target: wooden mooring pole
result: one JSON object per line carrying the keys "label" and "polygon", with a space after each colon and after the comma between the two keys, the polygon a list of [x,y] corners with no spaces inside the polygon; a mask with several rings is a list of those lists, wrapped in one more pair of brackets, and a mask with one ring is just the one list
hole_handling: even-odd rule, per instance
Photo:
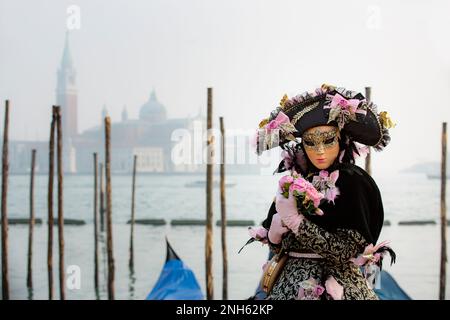
{"label": "wooden mooring pole", "polygon": [[206,228],[205,251],[205,260],[206,282],[206,290],[207,300],[214,300],[213,267],[212,259],[213,257],[213,176],[214,154],[214,137],[212,134],[212,120],[213,104],[212,100],[213,96],[213,92],[212,88],[207,88],[207,141],[206,145],[207,159],[207,167],[206,200]]}
{"label": "wooden mooring pole", "polygon": [[110,141],[111,129],[111,122],[110,117],[105,117],[105,159],[106,181],[106,212],[107,234],[107,242],[108,264],[108,296],[109,300],[114,300],[115,298],[114,284],[115,272],[113,250],[112,219],[112,208],[111,185],[111,145]]}
{"label": "wooden mooring pole", "polygon": [[99,286],[99,265],[98,260],[99,262],[98,247],[98,169],[98,158],[97,153],[93,153],[94,178],[94,210],[93,214],[94,224],[94,282],[95,290],[98,296]]}
{"label": "wooden mooring pole", "polygon": [[8,156],[8,144],[9,122],[9,100],[5,100],[5,105],[4,127],[3,140],[2,163],[2,182],[1,215],[2,224],[1,227],[2,264],[2,300],[9,300],[10,296],[9,286],[8,265],[8,229],[7,206],[8,173],[9,169]]}
{"label": "wooden mooring pole", "polygon": [[50,133],[49,150],[49,167],[48,194],[47,200],[48,204],[48,235],[47,258],[48,280],[49,296],[49,300],[53,300],[54,289],[53,288],[53,227],[54,223],[53,206],[53,196],[54,174],[54,151],[55,137],[56,115],[56,106],[52,106],[52,117]]}
{"label": "wooden mooring pole", "polygon": [[134,247],[133,243],[134,237],[135,212],[135,189],[136,173],[137,159],[137,155],[134,155],[133,167],[132,188],[131,212],[131,227],[130,238],[129,259],[129,266],[130,270],[134,270]]}
{"label": "wooden mooring pole", "polygon": [[33,289],[32,270],[33,243],[33,237],[35,220],[34,203],[34,180],[35,170],[36,150],[32,149],[31,165],[30,176],[30,185],[29,198],[30,212],[29,225],[28,248],[27,273],[27,287],[30,293],[30,298],[32,297],[31,293]]}
{"label": "wooden mooring pole", "polygon": [[59,260],[59,277],[60,299],[65,301],[65,276],[64,253],[64,225],[63,202],[63,154],[62,156],[63,149],[62,122],[61,107],[58,106],[56,110],[57,120],[57,163],[58,185],[58,226]]}
{"label": "wooden mooring pole", "polygon": [[225,165],[226,161],[225,138],[225,133],[223,117],[220,117],[221,144],[221,153],[220,176],[220,188],[221,210],[221,233],[222,255],[223,269],[222,280],[222,300],[228,300],[228,262],[227,257],[226,234],[227,221],[226,216],[226,204],[225,191],[226,193],[225,184]]}
{"label": "wooden mooring pole", "polygon": [[100,181],[100,192],[99,190],[100,196],[100,231],[103,232],[105,231],[105,212],[104,187],[104,167],[103,163],[100,163],[99,173]]}
{"label": "wooden mooring pole", "polygon": [[440,212],[441,224],[441,250],[440,273],[440,279],[439,300],[445,300],[446,282],[446,262],[447,264],[446,237],[447,224],[446,213],[446,188],[447,174],[446,170],[447,156],[447,123],[443,123],[442,132],[442,136],[441,177],[441,208]]}

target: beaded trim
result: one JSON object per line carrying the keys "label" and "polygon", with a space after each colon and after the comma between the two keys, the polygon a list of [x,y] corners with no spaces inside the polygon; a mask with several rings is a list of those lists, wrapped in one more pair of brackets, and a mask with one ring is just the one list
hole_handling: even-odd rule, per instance
{"label": "beaded trim", "polygon": [[288,255],[291,257],[297,258],[314,259],[319,259],[323,258],[321,255],[313,253],[303,253],[291,251],[292,252],[288,252]]}
{"label": "beaded trim", "polygon": [[380,134],[380,138],[376,144],[373,146],[376,146],[381,143],[381,142],[383,139],[383,132],[382,128],[383,128],[380,122],[379,118],[376,113],[372,110],[372,108],[368,106],[367,109],[368,110],[373,114],[377,122],[379,128]]}

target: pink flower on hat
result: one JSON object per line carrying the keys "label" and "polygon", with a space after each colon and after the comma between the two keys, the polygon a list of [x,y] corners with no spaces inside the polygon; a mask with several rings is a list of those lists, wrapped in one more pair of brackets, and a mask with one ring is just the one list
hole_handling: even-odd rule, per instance
{"label": "pink flower on hat", "polygon": [[349,105],[347,100],[343,98],[342,98],[338,101],[338,105],[345,109],[348,109],[348,105]]}
{"label": "pink flower on hat", "polygon": [[332,95],[328,95],[328,98],[332,100],[329,104],[324,106],[324,109],[330,109],[328,123],[335,120],[338,124],[340,130],[351,120],[356,121],[356,115],[357,113],[365,115],[366,111],[363,109],[357,109],[362,100],[356,99],[347,99],[342,96],[338,93]]}
{"label": "pink flower on hat", "polygon": [[290,122],[290,120],[288,116],[282,112],[280,111],[275,119],[271,121],[267,124],[266,129],[269,131],[276,129],[280,129],[283,124],[289,124]]}

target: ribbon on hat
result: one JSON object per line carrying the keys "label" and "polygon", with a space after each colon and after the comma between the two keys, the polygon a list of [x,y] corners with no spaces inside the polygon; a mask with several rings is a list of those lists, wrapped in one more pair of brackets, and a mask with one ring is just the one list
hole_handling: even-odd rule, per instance
{"label": "ribbon on hat", "polygon": [[276,118],[268,123],[266,127],[267,131],[270,132],[275,129],[279,129],[281,128],[283,124],[287,124],[290,123],[290,120],[288,116],[282,112],[279,112]]}
{"label": "ribbon on hat", "polygon": [[[284,113],[281,110],[274,119],[268,122],[262,124],[262,128],[264,132],[261,134],[263,141],[264,146],[260,150],[267,150],[271,148],[276,147],[281,139],[296,140],[292,133],[297,131],[294,125],[290,122],[290,118]],[[281,134],[281,137],[278,135]]]}
{"label": "ribbon on hat", "polygon": [[324,109],[331,109],[330,112],[328,122],[335,121],[338,123],[339,129],[342,129],[346,123],[350,120],[356,121],[356,113],[366,115],[366,110],[362,109],[358,109],[358,105],[362,102],[362,100],[356,99],[347,99],[338,93],[336,93],[332,98],[329,105],[324,106]]}

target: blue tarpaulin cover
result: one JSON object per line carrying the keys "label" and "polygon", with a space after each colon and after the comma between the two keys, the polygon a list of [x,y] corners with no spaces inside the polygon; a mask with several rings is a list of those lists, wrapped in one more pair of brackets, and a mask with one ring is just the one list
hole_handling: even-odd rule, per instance
{"label": "blue tarpaulin cover", "polygon": [[145,300],[203,300],[204,298],[200,287],[192,270],[186,266],[182,260],[177,255],[171,247],[166,239],[167,247],[167,253],[166,262],[156,284]]}
{"label": "blue tarpaulin cover", "polygon": [[378,296],[380,300],[411,300],[411,299],[388,272],[381,270],[381,285],[380,289],[374,289],[375,292]]}

